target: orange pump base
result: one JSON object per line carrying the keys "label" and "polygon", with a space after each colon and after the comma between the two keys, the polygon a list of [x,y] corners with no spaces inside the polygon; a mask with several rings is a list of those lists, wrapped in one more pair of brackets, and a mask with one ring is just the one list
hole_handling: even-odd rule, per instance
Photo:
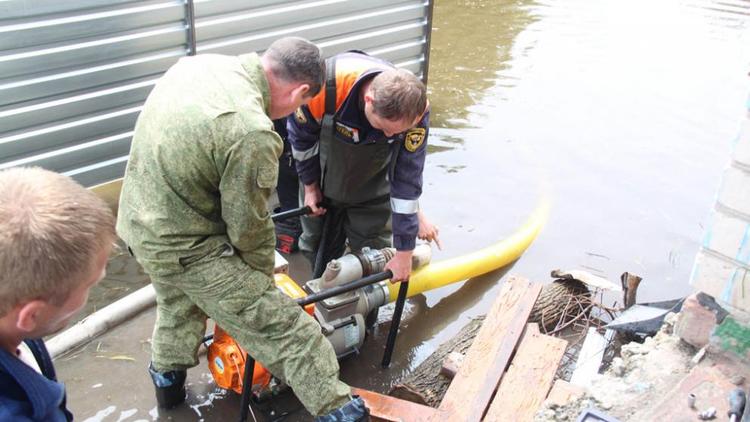
{"label": "orange pump base", "polygon": [[[243,392],[243,380],[246,358],[246,351],[225,331],[217,325],[214,331],[213,341],[208,348],[208,365],[214,379],[219,387],[233,390],[239,394]],[[294,299],[305,297],[306,293],[286,274],[274,274],[274,280],[277,287],[284,293]],[[259,389],[263,389],[269,385],[272,375],[260,364],[256,360],[253,375],[252,386]],[[305,305],[305,311],[312,316],[314,311],[314,304]]]}

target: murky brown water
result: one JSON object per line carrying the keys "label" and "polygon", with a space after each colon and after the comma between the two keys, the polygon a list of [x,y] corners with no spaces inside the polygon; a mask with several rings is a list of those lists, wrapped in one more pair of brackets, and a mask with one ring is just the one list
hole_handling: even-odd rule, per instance
{"label": "murky brown water", "polygon": [[[496,0],[492,1],[438,1],[435,7],[429,82],[433,118],[422,208],[440,228],[445,250],[435,253],[435,260],[459,255],[502,239],[520,225],[543,195],[553,202],[549,223],[533,245],[512,268],[428,293],[409,302],[391,369],[383,370],[379,367],[387,324],[378,327],[359,357],[342,362],[342,378],[354,385],[383,392],[460,329],[471,317],[485,313],[495,296],[499,280],[507,271],[545,282],[552,268],[582,268],[614,280],[625,270],[643,276],[640,300],[668,299],[689,293],[688,278],[723,167],[727,162],[750,87],[747,76],[750,65],[750,1],[642,0]],[[110,270],[111,288],[101,288],[100,296],[120,288],[123,275],[137,285],[145,280],[136,268],[115,259]],[[214,413],[235,419],[235,406]],[[100,410],[80,406],[82,420]],[[381,310],[380,322],[390,320],[390,309]],[[154,404],[147,391],[144,408],[147,412]],[[141,411],[136,418],[152,418]]]}

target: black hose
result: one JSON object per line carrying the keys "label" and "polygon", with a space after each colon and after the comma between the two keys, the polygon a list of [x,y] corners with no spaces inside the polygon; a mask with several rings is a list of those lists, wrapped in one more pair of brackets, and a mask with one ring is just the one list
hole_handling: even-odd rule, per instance
{"label": "black hose", "polygon": [[330,228],[332,223],[331,210],[325,214],[320,239],[318,243],[313,266],[313,279],[320,278],[324,271],[326,262],[325,251],[327,246]]}

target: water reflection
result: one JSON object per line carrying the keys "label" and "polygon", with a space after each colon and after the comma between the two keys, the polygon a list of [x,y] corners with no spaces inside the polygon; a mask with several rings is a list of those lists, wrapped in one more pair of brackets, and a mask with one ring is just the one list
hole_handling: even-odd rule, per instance
{"label": "water reflection", "polygon": [[467,134],[460,130],[432,127],[429,133],[429,142],[427,146],[428,155],[440,152],[449,151],[461,145],[465,142],[465,138]]}
{"label": "water reflection", "polygon": [[511,57],[511,48],[517,35],[536,19],[529,14],[528,6],[534,3],[528,0],[512,1],[461,0],[457,1],[437,1],[434,6],[429,76],[429,91],[432,104],[431,125],[435,127],[471,127],[469,116],[471,106],[482,101],[486,89],[496,84],[499,76],[501,83],[513,86],[514,78],[501,75]]}
{"label": "water reflection", "polygon": [[[534,186],[549,184],[555,206],[548,226],[515,266],[514,272],[544,283],[552,267],[584,268],[614,280],[622,271],[634,271],[649,281],[641,286],[641,300],[657,300],[689,293],[688,277],[706,218],[743,111],[748,89],[747,72],[750,68],[750,1],[547,0],[516,2],[497,0],[436,3],[430,75],[434,147],[425,176],[427,187],[422,206],[440,226],[451,257],[488,243],[513,226],[516,217],[529,212],[536,200]],[[416,306],[407,327],[422,327],[410,332],[411,353],[397,362],[403,372],[419,361],[455,330],[456,315],[435,317],[429,303]],[[491,300],[474,303],[463,313],[484,313]]]}

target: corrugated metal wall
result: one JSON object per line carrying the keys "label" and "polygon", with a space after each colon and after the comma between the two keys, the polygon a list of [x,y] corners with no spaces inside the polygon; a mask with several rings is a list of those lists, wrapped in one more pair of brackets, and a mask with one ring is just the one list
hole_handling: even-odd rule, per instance
{"label": "corrugated metal wall", "polygon": [[221,0],[210,1],[32,0],[0,2],[0,168],[27,165],[36,165],[70,175],[88,187],[121,178],[127,161],[133,127],[143,102],[160,75],[180,57],[195,53],[238,54],[265,49],[273,40],[290,34],[313,40],[329,55],[350,49],[359,49],[426,76],[429,47],[431,0],[334,0],[300,1],[259,0],[253,1]]}

